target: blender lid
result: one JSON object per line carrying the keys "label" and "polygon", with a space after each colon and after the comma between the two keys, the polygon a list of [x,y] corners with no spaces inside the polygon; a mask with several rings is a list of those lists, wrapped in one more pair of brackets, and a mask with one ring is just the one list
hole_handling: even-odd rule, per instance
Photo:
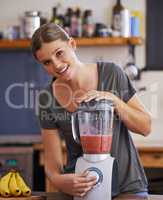
{"label": "blender lid", "polygon": [[96,101],[94,98],[93,100],[92,100],[88,102],[83,102],[79,105],[78,110],[79,111],[89,111],[87,112],[91,111],[95,111],[100,110],[98,111],[102,110],[100,111],[110,110],[113,105],[114,105],[112,100],[111,99],[109,100],[104,99]]}

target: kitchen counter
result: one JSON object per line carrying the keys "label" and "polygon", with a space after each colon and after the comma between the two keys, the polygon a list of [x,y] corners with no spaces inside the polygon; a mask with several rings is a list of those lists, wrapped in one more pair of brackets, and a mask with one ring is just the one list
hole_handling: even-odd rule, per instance
{"label": "kitchen counter", "polygon": [[[137,140],[133,142],[135,143],[135,145],[138,150],[141,161],[144,167],[149,168],[163,168],[163,148],[162,141],[159,142],[157,139],[157,141],[153,141],[145,140],[144,142]],[[39,152],[39,164],[42,166],[44,166],[44,154],[43,145],[41,144],[36,144],[33,146],[34,150],[40,151]],[[56,191],[56,189],[46,176],[46,191],[48,192],[52,192]],[[67,156],[66,155],[66,150],[64,142],[63,144],[63,149],[62,147],[63,153],[63,162],[66,163]],[[162,198],[163,200],[163,197]]]}
{"label": "kitchen counter", "polygon": [[[135,145],[138,150],[140,158],[144,167],[149,168],[163,168],[163,146],[162,141],[156,140],[157,141],[143,140],[144,141],[138,140],[134,140]],[[33,146],[34,150],[38,150],[40,154],[39,157],[39,163],[44,166],[44,156],[43,145],[41,144],[36,144]],[[67,159],[66,154],[66,150],[64,142],[63,145],[63,158],[65,164]]]}
{"label": "kitchen counter", "polygon": [[[116,200],[163,200],[163,195],[150,195],[147,197],[142,197],[135,195],[121,195],[113,199]],[[37,193],[37,195],[40,195],[46,197],[43,199],[48,200],[70,200],[74,199],[70,196],[66,195],[65,194],[56,192],[57,193]]]}
{"label": "kitchen counter", "polygon": [[145,140],[134,140],[135,146],[137,147],[141,161],[144,167],[149,168],[163,168],[163,145],[161,139],[159,140],[147,140],[143,139]]}

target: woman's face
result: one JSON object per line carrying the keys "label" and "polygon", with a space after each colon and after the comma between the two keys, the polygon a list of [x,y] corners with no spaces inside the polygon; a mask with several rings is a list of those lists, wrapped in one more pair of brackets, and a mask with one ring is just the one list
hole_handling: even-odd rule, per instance
{"label": "woman's face", "polygon": [[41,48],[36,52],[36,56],[39,62],[42,63],[45,69],[48,73],[49,74],[57,78],[60,78],[64,80],[70,80],[73,78],[75,70],[75,67],[77,63],[77,59],[76,55],[74,51],[76,46],[75,41],[72,39],[68,40],[70,41],[66,41],[58,40],[47,43],[43,43]]}

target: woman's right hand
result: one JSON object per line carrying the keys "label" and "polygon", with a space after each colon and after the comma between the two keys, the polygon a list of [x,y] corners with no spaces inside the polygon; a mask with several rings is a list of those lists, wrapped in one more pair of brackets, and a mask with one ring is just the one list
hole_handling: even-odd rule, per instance
{"label": "woman's right hand", "polygon": [[96,183],[96,177],[94,176],[89,176],[89,172],[85,172],[82,174],[64,174],[60,175],[59,185],[59,189],[63,192],[73,196],[80,197],[81,197],[85,196],[88,191],[92,189],[92,188]]}

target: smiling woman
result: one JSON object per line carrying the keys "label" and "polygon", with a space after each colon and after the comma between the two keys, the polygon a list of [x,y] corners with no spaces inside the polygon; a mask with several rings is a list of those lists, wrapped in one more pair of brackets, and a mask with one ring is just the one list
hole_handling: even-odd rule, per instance
{"label": "smiling woman", "polygon": [[[33,36],[32,45],[32,51],[36,59],[41,63],[42,63],[45,68],[50,75],[62,78],[63,79],[71,79],[72,71],[70,66],[74,66],[74,63],[78,63],[78,61],[75,53],[74,52],[76,45],[74,40],[68,36],[66,32],[57,25],[53,24],[49,24],[49,26],[42,26],[42,28],[37,30]],[[42,32],[46,32],[48,34],[41,34]]]}
{"label": "smiling woman", "polygon": [[70,73],[71,72],[70,67],[72,62],[73,62],[75,58],[74,54],[75,55],[71,49],[72,48],[73,50],[73,41],[71,38],[68,42],[64,42],[59,40],[51,42],[52,43],[46,43],[42,44],[42,47],[37,51],[36,56],[38,61],[43,64],[43,65],[49,74],[53,76],[59,77],[63,79],[69,79]]}
{"label": "smiling woman", "polygon": [[[72,134],[70,117],[72,112],[76,111],[80,103],[84,101],[87,102],[93,99],[97,100],[104,99],[112,99],[116,113],[114,123],[113,137],[111,151],[112,156],[118,160],[119,166],[119,170],[118,175],[112,175],[119,178],[118,188],[111,187],[113,196],[119,193],[130,193],[147,192],[147,181],[142,167],[139,161],[137,152],[130,136],[129,130],[145,136],[149,134],[150,130],[150,116],[138,99],[136,95],[136,91],[133,87],[130,81],[122,69],[113,63],[108,62],[84,63],[79,60],[75,52],[76,46],[75,40],[69,37],[65,31],[57,25],[50,23],[42,26],[35,32],[32,38],[32,51],[38,62],[42,63],[48,74],[52,75],[53,79],[50,85],[41,92],[38,101],[39,112],[38,115],[42,131],[42,135],[45,151],[45,170],[47,175],[54,185],[61,191],[74,196],[85,196],[90,189],[96,184],[96,177],[90,176],[86,173],[78,174],[74,173],[75,165],[76,161],[83,153],[81,145],[74,142]],[[68,163],[63,167],[60,138],[60,134],[65,140],[68,153]]]}

